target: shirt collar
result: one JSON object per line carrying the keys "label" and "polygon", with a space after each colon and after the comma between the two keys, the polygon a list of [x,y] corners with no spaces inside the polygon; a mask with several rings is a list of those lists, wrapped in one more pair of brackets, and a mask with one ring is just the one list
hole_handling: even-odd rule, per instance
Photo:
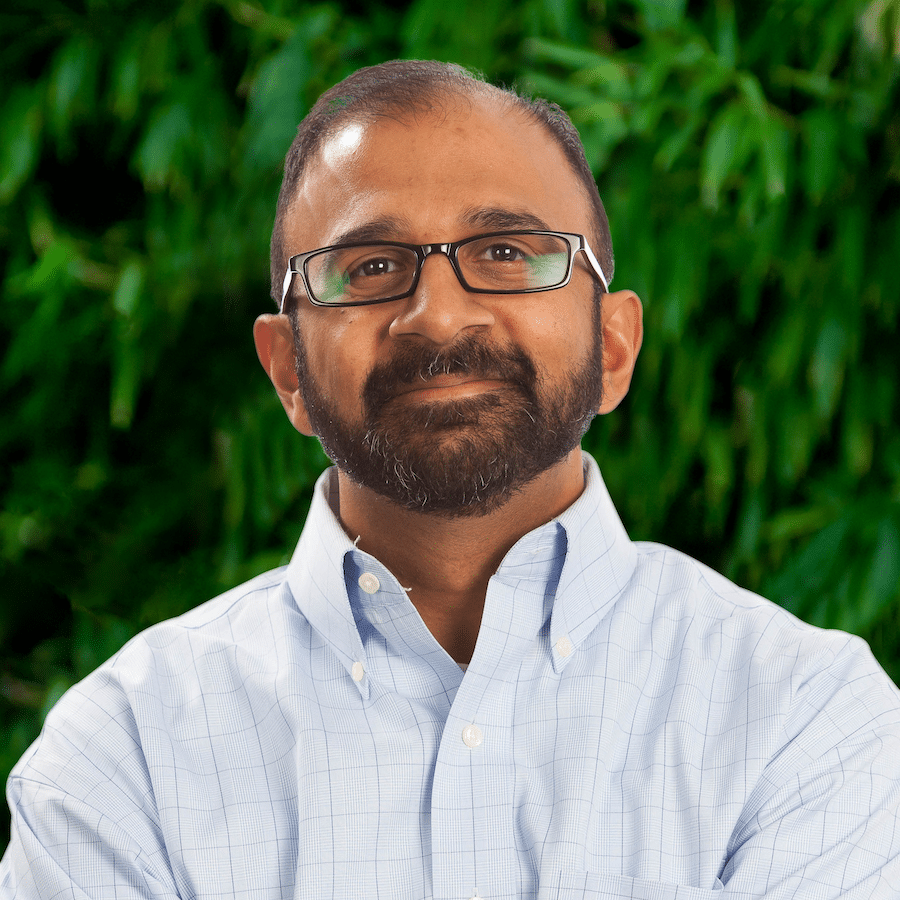
{"label": "shirt collar", "polygon": [[554,670],[560,672],[586,638],[609,611],[634,574],[637,558],[637,552],[616,511],[595,460],[585,452],[583,456],[585,488],[581,496],[555,520],[566,533],[567,551],[551,616],[550,635]]}
{"label": "shirt collar", "polygon": [[310,624],[330,647],[351,676],[361,671],[356,666],[362,666],[362,678],[354,678],[365,700],[369,695],[369,681],[363,646],[350,605],[344,574],[344,557],[356,549],[344,531],[330,502],[337,497],[336,469],[330,468],[323,473],[316,483],[308,515],[298,544],[287,568],[286,579],[295,602]]}
{"label": "shirt collar", "polygon": [[[557,518],[523,536],[509,552],[494,577],[502,579],[534,580],[534,594],[544,596],[558,579],[549,619],[553,669],[559,674],[628,583],[636,566],[636,551],[618,517],[595,460],[583,454],[585,487],[580,497]],[[350,673],[364,698],[369,696],[369,678],[364,649],[351,604],[376,582],[348,584],[348,576],[362,571],[376,577],[380,600],[401,602],[407,595],[394,577],[377,559],[356,548],[341,526],[333,506],[337,493],[336,469],[328,469],[317,482],[304,530],[287,570],[287,581],[297,606]]]}

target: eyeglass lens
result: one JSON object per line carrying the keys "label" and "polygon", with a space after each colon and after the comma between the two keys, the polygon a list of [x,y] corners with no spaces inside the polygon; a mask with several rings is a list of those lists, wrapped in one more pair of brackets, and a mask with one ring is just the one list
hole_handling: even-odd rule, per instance
{"label": "eyeglass lens", "polygon": [[[528,234],[504,234],[472,239],[458,247],[457,260],[465,286],[478,290],[512,293],[552,287],[564,281],[568,270],[570,247],[565,239],[552,235]],[[323,304],[362,303],[402,295],[411,290],[419,263],[417,253],[407,248],[375,243],[362,246],[337,248],[314,255],[307,262],[305,274],[314,299]]]}

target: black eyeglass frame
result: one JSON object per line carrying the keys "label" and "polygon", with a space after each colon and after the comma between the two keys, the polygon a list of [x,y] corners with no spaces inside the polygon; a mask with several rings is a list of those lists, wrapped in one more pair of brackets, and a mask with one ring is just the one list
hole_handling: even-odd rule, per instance
{"label": "black eyeglass frame", "polygon": [[[301,277],[308,301],[317,307],[330,308],[353,307],[389,302],[411,296],[417,289],[425,259],[435,253],[446,255],[460,284],[467,292],[481,294],[510,294],[535,293],[555,290],[566,286],[571,279],[576,253],[583,250],[592,271],[599,279],[607,294],[609,290],[609,284],[601,266],[583,234],[529,229],[497,231],[475,235],[458,241],[446,243],[433,243],[420,245],[391,241],[368,241],[341,243],[290,256],[283,283],[282,297],[279,312],[284,314],[286,300],[291,288],[294,274]],[[475,288],[467,284],[458,262],[458,251],[463,246],[474,241],[505,235],[515,236],[522,235],[555,236],[564,240],[568,247],[568,260],[565,275],[559,282],[548,286],[517,289],[497,289]],[[326,303],[315,299],[309,285],[307,274],[308,262],[315,256],[336,250],[368,246],[382,246],[403,248],[414,252],[418,260],[410,288],[402,293],[378,299],[335,303]]]}

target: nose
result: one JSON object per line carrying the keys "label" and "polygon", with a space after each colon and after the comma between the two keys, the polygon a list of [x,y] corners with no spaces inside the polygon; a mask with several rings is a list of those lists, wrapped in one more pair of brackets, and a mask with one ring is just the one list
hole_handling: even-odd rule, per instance
{"label": "nose", "polygon": [[449,259],[444,253],[434,252],[425,259],[417,288],[412,296],[401,302],[403,305],[389,327],[391,337],[421,337],[438,346],[450,345],[462,332],[473,328],[484,329],[494,325],[494,315],[489,305],[484,302],[489,296],[467,292],[460,283]]}

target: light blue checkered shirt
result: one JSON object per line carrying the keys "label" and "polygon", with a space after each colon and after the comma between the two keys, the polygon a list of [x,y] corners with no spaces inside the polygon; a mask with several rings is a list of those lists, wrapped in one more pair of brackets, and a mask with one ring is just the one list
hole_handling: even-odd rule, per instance
{"label": "light blue checkered shirt", "polygon": [[353,547],[329,507],[330,475],[320,481],[305,530],[290,564],[145,632],[61,700],[9,782],[15,837],[0,867],[1,898],[276,898],[412,900],[630,898],[637,900],[900,898],[900,697],[858,638],[815,630],[672,549],[629,541],[592,460],[585,458],[587,490],[564,514],[519,540],[490,582],[477,648],[465,674],[433,639],[400,584],[377,560]]}

